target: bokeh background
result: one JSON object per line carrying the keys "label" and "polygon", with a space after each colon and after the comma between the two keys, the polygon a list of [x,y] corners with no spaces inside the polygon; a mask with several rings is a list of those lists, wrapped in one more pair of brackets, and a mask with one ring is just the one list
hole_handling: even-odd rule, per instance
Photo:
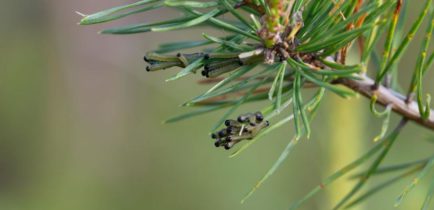
{"label": "bokeh background", "polygon": [[[86,14],[133,1],[103,0],[48,0],[14,1],[1,0],[0,8],[0,209],[40,209],[109,210],[113,209],[150,210],[173,209],[181,210],[204,209],[214,210],[229,209],[287,209],[292,202],[300,198],[330,174],[356,158],[373,145],[372,140],[380,131],[381,120],[374,117],[368,110],[368,101],[362,97],[346,101],[329,93],[313,125],[314,132],[311,139],[302,141],[284,164],[245,204],[241,205],[240,200],[272,165],[292,136],[292,127],[288,125],[265,137],[236,159],[228,159],[228,152],[214,148],[207,132],[223,112],[218,112],[176,124],[164,125],[160,122],[169,117],[190,110],[177,105],[207,89],[196,84],[199,75],[169,83],[164,79],[174,74],[173,70],[156,73],[145,73],[142,58],[145,52],[156,48],[162,41],[199,39],[202,29],[164,33],[117,36],[97,35],[98,30],[112,26],[159,19],[175,15],[170,9],[147,13],[104,25],[83,27],[76,25],[80,18],[74,11],[79,11]],[[411,123],[405,130],[386,161],[391,164],[428,157],[433,154],[432,133]],[[419,209],[429,183],[423,180],[399,208],[392,207],[395,199],[411,179],[405,179],[353,209]],[[344,178],[308,202],[302,209],[330,209],[350,188],[354,182]],[[418,44],[413,44],[411,51],[400,65],[404,76],[403,85],[407,87],[409,74],[414,67]],[[434,92],[434,86],[428,78],[426,91]],[[418,12],[420,5],[414,4],[411,9]],[[414,20],[415,12],[409,12],[409,20]],[[394,116],[392,123],[396,124],[398,118]]]}

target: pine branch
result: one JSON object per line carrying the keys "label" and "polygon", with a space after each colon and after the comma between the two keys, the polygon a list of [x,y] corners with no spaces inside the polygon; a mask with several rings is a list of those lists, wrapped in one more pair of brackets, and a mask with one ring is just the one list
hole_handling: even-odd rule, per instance
{"label": "pine branch", "polygon": [[[290,208],[295,209],[329,184],[370,160],[380,153],[366,173],[336,207],[341,208],[349,201],[351,206],[370,196],[363,195],[351,202],[352,197],[361,189],[371,176],[382,171],[380,165],[407,121],[413,121],[430,130],[434,130],[434,113],[430,108],[430,95],[423,101],[423,78],[434,63],[434,53],[427,55],[434,26],[434,7],[431,0],[426,0],[422,9],[404,37],[405,14],[408,8],[408,0],[368,0],[340,1],[318,0],[313,1],[299,0],[228,0],[208,1],[142,0],[135,3],[110,9],[84,17],[80,24],[87,25],[111,21],[146,11],[169,7],[182,12],[182,17],[151,23],[142,23],[103,30],[102,34],[128,34],[177,30],[205,26],[227,31],[233,34],[223,37],[216,37],[209,34],[202,34],[205,40],[167,43],[162,44],[159,49],[146,55],[144,60],[150,65],[145,68],[151,72],[178,67],[183,69],[166,81],[176,80],[199,71],[205,78],[199,84],[215,84],[209,90],[183,104],[188,107],[201,107],[195,111],[169,119],[167,123],[175,122],[228,107],[228,110],[212,129],[215,146],[230,149],[240,142],[247,141],[231,157],[239,154],[262,137],[293,119],[295,136],[273,166],[246,197],[248,197],[269,177],[274,173],[301,137],[309,138],[311,131],[310,122],[327,90],[347,99],[357,93],[371,100],[372,115],[379,117],[385,116],[381,133],[376,139],[378,143],[364,155],[332,175]],[[399,64],[426,18],[430,17],[407,95],[402,95],[403,89],[398,85]],[[269,105],[261,110],[238,115],[235,119],[227,119],[244,104],[268,100]],[[359,46],[360,62],[356,65],[347,65],[345,61],[354,43]],[[395,130],[388,132],[391,111],[401,116],[402,120]],[[176,55],[160,54],[205,46],[204,50],[189,55],[179,51]],[[308,101],[304,100],[303,89],[318,88],[317,94]],[[273,122],[273,118],[292,105],[292,113],[286,115],[281,121]],[[433,186],[427,194],[424,208],[428,206],[434,191]],[[394,179],[372,190],[376,192],[394,182]],[[219,18],[225,14],[230,14],[236,19],[230,21]],[[430,164],[417,177],[422,178],[434,164]],[[367,76],[369,65],[376,66],[368,71],[376,74],[373,79]],[[387,108],[381,113],[375,109],[377,104]],[[384,41],[383,51],[376,48]]]}
{"label": "pine branch", "polygon": [[434,115],[432,111],[429,118],[425,120],[421,117],[418,106],[417,102],[413,101],[406,103],[406,97],[396,92],[381,85],[375,90],[375,81],[365,75],[361,75],[360,80],[348,79],[340,79],[336,82],[345,86],[371,99],[375,94],[377,97],[376,103],[380,105],[385,106],[391,105],[394,112],[429,129],[434,130]]}

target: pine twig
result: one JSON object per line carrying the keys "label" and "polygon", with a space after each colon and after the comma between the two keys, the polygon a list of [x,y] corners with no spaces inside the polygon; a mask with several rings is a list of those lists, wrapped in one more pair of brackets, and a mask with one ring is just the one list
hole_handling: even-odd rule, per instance
{"label": "pine twig", "polygon": [[433,111],[427,120],[423,120],[419,112],[418,105],[416,102],[412,101],[408,103],[406,101],[406,97],[394,91],[383,86],[379,86],[378,89],[375,89],[375,82],[370,78],[364,75],[362,75],[359,80],[350,79],[342,78],[337,82],[371,99],[375,94],[377,97],[377,104],[384,106],[391,105],[394,112],[431,130],[434,130],[434,116]]}

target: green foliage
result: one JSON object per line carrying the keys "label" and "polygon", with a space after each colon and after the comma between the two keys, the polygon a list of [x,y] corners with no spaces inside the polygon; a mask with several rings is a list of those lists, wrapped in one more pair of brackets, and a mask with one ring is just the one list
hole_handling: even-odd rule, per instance
{"label": "green foliage", "polygon": [[[434,27],[434,7],[431,0],[426,0],[422,10],[406,35],[402,37],[404,32],[405,14],[408,4],[400,0],[392,1],[371,0],[359,1],[341,1],[337,2],[326,0],[311,1],[297,0],[293,1],[253,0],[238,1],[232,0],[206,1],[147,0],[123,6],[117,7],[84,17],[80,24],[87,25],[111,21],[134,14],[167,7],[181,12],[182,16],[176,18],[153,23],[142,23],[103,30],[103,34],[125,34],[172,31],[197,27],[210,27],[232,33],[224,37],[217,37],[210,34],[203,34],[203,40],[182,42],[163,43],[154,53],[145,57],[149,71],[162,70],[175,66],[182,67],[181,71],[166,81],[172,81],[196,73],[201,69],[208,82],[216,84],[202,94],[188,101],[183,105],[197,108],[195,111],[169,119],[165,123],[172,123],[228,107],[227,111],[211,130],[215,131],[244,104],[269,100],[269,106],[261,110],[267,120],[272,120],[271,126],[258,133],[256,137],[242,145],[231,157],[235,157],[263,136],[293,120],[294,124],[294,137],[271,168],[247,195],[243,202],[268,178],[273,174],[303,137],[309,138],[311,131],[310,123],[326,91],[348,98],[353,97],[357,88],[350,89],[338,85],[344,80],[362,80],[370,64],[378,68],[369,69],[375,76],[375,83],[372,87],[371,111],[377,117],[386,116],[380,134],[375,140],[379,142],[364,155],[330,176],[299,201],[292,204],[291,209],[295,209],[326,187],[368,161],[374,159],[367,171],[354,177],[359,181],[350,192],[336,205],[335,209],[354,206],[379,191],[403,178],[418,173],[416,180],[422,179],[432,168],[433,158],[412,163],[389,167],[379,167],[408,120],[404,115],[400,124],[388,134],[391,111],[397,111],[393,103],[387,104],[385,112],[378,112],[375,107],[379,99],[377,91],[382,85],[390,90],[390,94],[408,103],[413,100],[413,95],[416,94],[421,120],[430,120],[431,112],[429,98],[425,104],[422,99],[423,77],[434,62],[434,54],[427,56]],[[397,82],[399,69],[397,65],[406,52],[427,16],[430,17],[409,90],[406,99],[395,93],[401,90]],[[366,193],[354,198],[370,178],[386,173],[397,173],[406,170],[397,176],[373,188]],[[344,61],[349,50],[357,43],[360,51],[360,59],[358,65],[349,65]],[[304,102],[306,88],[318,89],[317,93],[308,101]],[[170,55],[163,54],[187,49],[196,49],[199,53]],[[434,184],[432,184],[422,209],[427,209],[434,191]],[[408,186],[398,200],[398,205],[416,184],[414,183]],[[230,13],[234,19],[229,21],[220,17]],[[273,118],[279,115],[286,115],[279,121],[273,123]],[[292,113],[288,114],[281,112],[292,107]],[[376,46],[385,46],[381,50]],[[392,85],[389,80],[395,81]]]}

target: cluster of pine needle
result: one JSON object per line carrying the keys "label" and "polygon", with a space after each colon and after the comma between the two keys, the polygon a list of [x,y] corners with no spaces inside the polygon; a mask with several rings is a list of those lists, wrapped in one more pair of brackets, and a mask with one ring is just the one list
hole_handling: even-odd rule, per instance
{"label": "cluster of pine needle", "polygon": [[[376,110],[375,104],[380,103],[380,88],[386,89],[390,95],[408,104],[416,102],[418,109],[416,114],[420,124],[432,124],[429,94],[424,103],[423,82],[424,76],[433,64],[434,54],[428,54],[434,23],[434,7],[431,0],[423,0],[424,4],[408,31],[404,29],[409,1],[396,0],[240,0],[192,1],[168,0],[142,0],[132,4],[116,7],[90,15],[85,15],[80,24],[87,25],[113,21],[127,16],[163,8],[170,8],[180,13],[178,17],[157,22],[128,25],[102,30],[102,34],[130,34],[179,30],[200,27],[208,27],[226,31],[228,35],[221,37],[203,33],[203,40],[164,43],[156,50],[145,55],[146,71],[181,69],[168,82],[194,74],[205,77],[201,82],[213,85],[210,89],[188,101],[183,105],[197,107],[196,111],[171,118],[167,122],[175,122],[222,109],[228,109],[212,128],[213,138],[217,139],[216,145],[229,149],[242,140],[248,140],[230,156],[236,156],[263,136],[289,122],[294,123],[294,136],[273,166],[243,200],[247,199],[279,166],[301,139],[310,137],[311,130],[310,123],[326,93],[330,92],[346,98],[353,97],[361,88],[346,86],[344,81],[374,81],[364,93],[370,97],[372,114],[385,119],[384,124],[374,146],[364,155],[330,176],[300,200],[292,204],[290,209],[296,209],[326,187],[371,160],[367,171],[351,176],[358,181],[354,188],[336,205],[335,209],[347,208],[357,204],[404,177],[415,176],[417,180],[422,179],[434,167],[434,158],[430,157],[422,160],[398,165],[385,166],[381,164],[401,131],[410,119],[405,115],[399,124],[389,131],[389,118],[392,111],[400,113],[398,106],[391,101],[382,112]],[[398,64],[417,33],[425,22],[427,26],[408,91],[404,92],[398,81],[400,69]],[[247,116],[237,111],[243,104],[268,101],[269,106],[254,111],[261,115],[247,114],[253,118],[247,123],[241,120],[226,120],[234,115]],[[379,174],[398,174],[363,194],[359,192],[369,179]],[[347,65],[346,58],[350,50],[358,50],[360,58],[356,65]],[[429,209],[430,201],[434,193],[434,177],[432,183],[421,209]],[[418,183],[412,181],[397,199],[397,206],[405,197]],[[293,111],[274,123],[273,118],[284,113],[285,108]],[[306,88],[315,90],[315,94],[302,94]],[[195,49],[196,53],[183,53],[187,49]],[[228,127],[216,132],[224,123]],[[227,14],[231,14],[231,18],[221,18]],[[376,75],[371,79],[366,75]]]}

